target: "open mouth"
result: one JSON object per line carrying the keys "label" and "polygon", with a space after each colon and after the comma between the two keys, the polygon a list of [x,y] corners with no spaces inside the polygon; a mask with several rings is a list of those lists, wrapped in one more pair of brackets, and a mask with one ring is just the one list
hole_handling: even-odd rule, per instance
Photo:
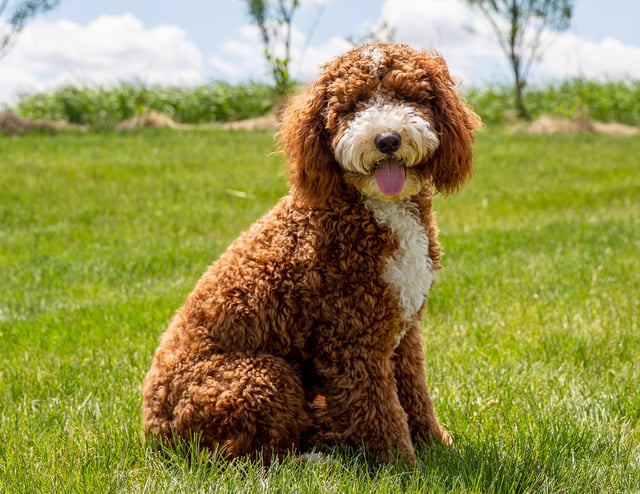
{"label": "open mouth", "polygon": [[398,159],[390,157],[377,162],[375,170],[375,180],[381,192],[387,196],[395,196],[401,193],[406,180],[406,172],[404,164]]}

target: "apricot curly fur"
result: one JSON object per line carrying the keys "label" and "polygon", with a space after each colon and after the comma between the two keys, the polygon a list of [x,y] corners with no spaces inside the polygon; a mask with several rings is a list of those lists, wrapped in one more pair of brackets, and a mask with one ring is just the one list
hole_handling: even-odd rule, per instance
{"label": "apricot curly fur", "polygon": [[[289,166],[291,193],[242,235],[209,267],[165,331],[143,385],[143,417],[145,433],[165,439],[198,437],[200,445],[230,457],[283,455],[295,449],[332,441],[372,452],[385,462],[393,454],[414,462],[416,443],[424,441],[450,442],[450,436],[440,425],[427,389],[419,324],[425,297],[441,264],[438,233],[431,207],[433,191],[451,192],[460,187],[471,173],[473,132],[481,123],[456,93],[444,61],[436,54],[415,51],[404,45],[375,44],[356,48],[326,65],[318,80],[291,101],[284,113],[280,137]],[[398,134],[408,147],[414,121],[431,133],[418,162],[408,164],[401,154],[381,157],[401,164],[408,179],[402,193],[418,179],[419,190],[396,197],[386,197],[376,189],[374,175],[379,162],[371,162],[371,169],[359,176],[336,158],[337,143],[358,132],[355,118],[383,101],[409,123]],[[418,310],[408,310],[405,301],[419,296],[422,304]],[[396,272],[414,274],[426,278],[407,281]],[[368,151],[376,152],[373,137]]]}

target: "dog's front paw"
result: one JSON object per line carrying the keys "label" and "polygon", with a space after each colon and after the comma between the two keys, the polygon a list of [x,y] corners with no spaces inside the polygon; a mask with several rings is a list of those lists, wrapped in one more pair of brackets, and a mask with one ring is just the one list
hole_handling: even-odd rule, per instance
{"label": "dog's front paw", "polygon": [[382,463],[392,463],[398,460],[404,461],[412,465],[416,464],[417,460],[414,447],[408,430],[403,434],[390,434],[388,430],[386,434],[380,434],[385,429],[381,428],[380,430],[371,430],[365,433],[359,434],[346,434],[343,437],[343,443],[349,446],[360,450],[368,457],[373,458]]}
{"label": "dog's front paw", "polygon": [[441,427],[439,423],[435,422],[427,422],[419,426],[412,424],[412,438],[416,443],[423,442],[425,443],[440,444],[448,446],[453,444],[453,438],[450,432]]}
{"label": "dog's front paw", "polygon": [[416,466],[418,462],[417,458],[413,444],[409,443],[408,447],[404,447],[396,452],[395,450],[392,450],[391,460],[395,460],[394,454],[397,454],[399,459],[405,462],[409,465]]}
{"label": "dog's front paw", "polygon": [[370,451],[375,454],[376,458],[383,463],[393,463],[399,460],[405,462],[410,465],[417,465],[417,459],[413,445],[411,441],[405,442],[403,441],[402,443],[394,446],[387,446],[370,448]]}
{"label": "dog's front paw", "polygon": [[439,433],[435,437],[436,440],[446,446],[449,446],[453,444],[453,438],[450,432],[444,429],[440,429]]}

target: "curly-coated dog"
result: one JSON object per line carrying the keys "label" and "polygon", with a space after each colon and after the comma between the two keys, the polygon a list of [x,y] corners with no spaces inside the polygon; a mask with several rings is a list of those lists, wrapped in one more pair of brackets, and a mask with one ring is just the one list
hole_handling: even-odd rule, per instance
{"label": "curly-coated dog", "polygon": [[289,103],[282,116],[281,139],[289,165],[291,192],[229,247],[201,278],[163,336],[145,380],[143,412],[145,433],[163,438],[198,438],[200,444],[230,457],[282,455],[326,439],[374,453],[383,462],[395,455],[415,462],[414,444],[424,441],[450,442],[450,436],[439,424],[427,386],[419,323],[427,294],[435,280],[441,255],[432,209],[433,193],[456,191],[471,174],[473,131],[480,126],[480,119],[457,95],[444,60],[436,54],[416,51],[405,45],[374,44],[356,48],[326,65],[318,79]]}

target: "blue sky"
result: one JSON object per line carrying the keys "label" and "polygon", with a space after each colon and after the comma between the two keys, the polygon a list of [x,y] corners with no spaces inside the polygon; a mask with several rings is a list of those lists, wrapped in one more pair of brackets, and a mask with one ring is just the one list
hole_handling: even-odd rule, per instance
{"label": "blue sky", "polygon": [[[238,0],[188,0],[176,1],[130,0],[62,0],[61,6],[55,11],[39,18],[28,25],[7,56],[0,61],[0,103],[13,101],[18,93],[41,91],[63,84],[106,85],[122,80],[137,81],[147,84],[197,84],[213,79],[234,82],[265,79],[267,73],[257,32],[250,25],[244,1]],[[465,85],[480,85],[509,79],[508,66],[486,22],[468,9],[462,0],[305,0],[295,19],[291,70],[301,81],[312,78],[321,64],[349,47],[344,37],[361,35],[367,27],[385,21],[395,28],[396,41],[408,43],[418,48],[436,48],[448,60],[452,73]],[[578,76],[605,79],[640,79],[640,0],[576,0],[572,25],[569,31],[549,37],[546,55],[531,75],[535,81]],[[313,20],[320,11],[317,26],[312,31]]]}

